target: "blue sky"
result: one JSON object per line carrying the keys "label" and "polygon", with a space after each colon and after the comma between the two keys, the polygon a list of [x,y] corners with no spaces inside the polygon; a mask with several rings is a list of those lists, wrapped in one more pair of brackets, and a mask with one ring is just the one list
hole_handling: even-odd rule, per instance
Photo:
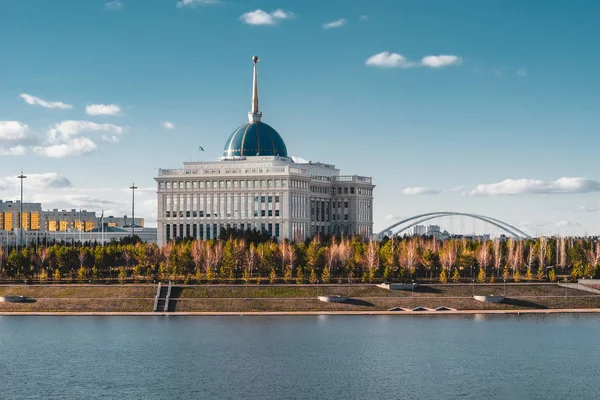
{"label": "blue sky", "polygon": [[141,187],[140,208],[149,221],[155,219],[154,177],[157,168],[173,168],[198,156],[194,149],[204,146],[203,160],[217,159],[229,134],[248,117],[251,91],[251,55],[260,55],[260,107],[266,121],[280,132],[293,156],[336,164],[343,172],[370,175],[375,179],[375,230],[379,230],[397,219],[423,212],[447,210],[474,212],[501,218],[534,233],[590,234],[598,232],[600,199],[597,153],[600,143],[600,80],[597,76],[600,3],[593,1],[430,1],[414,0],[340,1],[89,0],[19,0],[0,3],[0,198],[13,200],[18,193],[14,177],[22,166],[31,177],[28,182],[29,199],[43,202],[45,207],[106,208],[117,215],[129,211],[128,187],[133,179]]}

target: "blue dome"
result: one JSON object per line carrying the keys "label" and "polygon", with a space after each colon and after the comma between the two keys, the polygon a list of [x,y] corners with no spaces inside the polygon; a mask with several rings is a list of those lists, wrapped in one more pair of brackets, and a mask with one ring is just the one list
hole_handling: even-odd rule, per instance
{"label": "blue dome", "polygon": [[287,149],[283,140],[276,130],[267,124],[260,122],[252,122],[241,125],[233,132],[228,139],[224,147],[223,157],[250,156],[276,156],[287,157]]}

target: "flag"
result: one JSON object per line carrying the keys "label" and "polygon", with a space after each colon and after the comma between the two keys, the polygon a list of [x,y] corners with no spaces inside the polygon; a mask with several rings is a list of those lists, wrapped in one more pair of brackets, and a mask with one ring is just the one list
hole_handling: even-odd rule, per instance
{"label": "flag", "polygon": [[199,146],[198,149],[199,151],[203,151],[204,153],[204,150],[202,146]]}

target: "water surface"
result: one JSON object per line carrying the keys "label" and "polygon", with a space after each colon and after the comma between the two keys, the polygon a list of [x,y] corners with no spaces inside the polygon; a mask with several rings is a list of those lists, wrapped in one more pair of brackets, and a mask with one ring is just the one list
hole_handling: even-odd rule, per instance
{"label": "water surface", "polygon": [[0,364],[3,376],[0,382],[0,399],[373,399],[533,399],[600,398],[600,390],[595,381],[600,374],[600,317],[588,315],[522,315],[490,316],[477,315],[460,317],[330,316],[256,317],[0,317]]}

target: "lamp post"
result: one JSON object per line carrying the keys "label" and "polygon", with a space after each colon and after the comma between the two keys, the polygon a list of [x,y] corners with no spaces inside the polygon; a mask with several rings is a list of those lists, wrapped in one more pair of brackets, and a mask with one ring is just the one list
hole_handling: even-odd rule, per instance
{"label": "lamp post", "polygon": [[132,220],[131,224],[132,232],[132,240],[135,233],[135,220],[134,222],[135,214],[135,190],[139,188],[138,187],[137,188],[133,182],[131,187],[128,188],[132,190]]}
{"label": "lamp post", "polygon": [[473,278],[472,280],[472,285],[473,297],[475,295],[474,286],[474,284],[475,280]]}
{"label": "lamp post", "polygon": [[19,239],[17,242],[17,253],[19,250],[20,244],[23,239],[23,185],[23,179],[27,178],[23,173],[22,169],[21,174],[17,177],[21,180],[20,189],[20,204],[19,225]]}
{"label": "lamp post", "polygon": [[503,279],[504,283],[504,296],[506,296],[506,279]]}

